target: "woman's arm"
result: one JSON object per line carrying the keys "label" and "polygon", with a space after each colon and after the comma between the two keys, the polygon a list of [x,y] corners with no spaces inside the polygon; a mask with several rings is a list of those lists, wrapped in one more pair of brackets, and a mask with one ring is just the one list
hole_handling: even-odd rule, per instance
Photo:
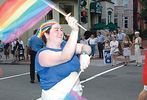
{"label": "woman's arm", "polygon": [[89,45],[83,44],[78,43],[76,47],[76,54],[80,54],[85,53],[89,55],[91,54],[91,47]]}
{"label": "woman's arm", "polygon": [[91,48],[89,45],[81,44],[77,44],[76,51],[77,54],[80,54],[80,68],[82,71],[88,67],[90,63],[90,60]]}

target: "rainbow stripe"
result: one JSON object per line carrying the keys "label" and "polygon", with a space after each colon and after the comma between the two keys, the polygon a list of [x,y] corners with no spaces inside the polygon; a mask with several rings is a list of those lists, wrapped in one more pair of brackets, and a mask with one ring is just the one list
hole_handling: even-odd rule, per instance
{"label": "rainbow stripe", "polygon": [[0,7],[0,40],[1,40],[6,43],[9,42],[10,42],[19,37],[25,32],[29,29],[44,17],[51,9],[51,7],[49,6],[41,0],[6,0]]}
{"label": "rainbow stripe", "polygon": [[45,22],[41,25],[37,34],[37,37],[41,38],[45,31],[50,27],[55,24],[58,24],[58,22],[53,19]]}
{"label": "rainbow stripe", "polygon": [[65,100],[87,100],[87,99],[81,96],[78,96],[80,95],[76,92],[72,90],[71,89],[70,93],[68,93],[64,99]]}

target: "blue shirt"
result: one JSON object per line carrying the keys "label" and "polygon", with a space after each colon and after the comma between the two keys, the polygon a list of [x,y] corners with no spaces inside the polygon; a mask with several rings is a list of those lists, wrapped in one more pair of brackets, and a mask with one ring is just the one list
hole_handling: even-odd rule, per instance
{"label": "blue shirt", "polygon": [[37,52],[39,50],[45,46],[45,44],[42,40],[42,39],[39,38],[35,35],[34,35],[28,40],[28,44],[29,46],[32,50]]}
{"label": "blue shirt", "polygon": [[36,70],[40,77],[40,85],[42,89],[47,90],[54,86],[55,85],[70,74],[70,73],[75,71],[78,72],[80,68],[80,64],[79,59],[76,55],[75,53],[74,55],[70,61],[54,66],[46,67],[44,67],[39,64],[38,57],[39,53],[44,50],[48,50],[46,49],[51,50],[57,52],[62,51],[64,46],[65,46],[65,42],[62,42],[61,47],[61,49],[54,49],[45,47],[38,51],[36,56],[35,63],[35,70]]}
{"label": "blue shirt", "polygon": [[105,39],[105,36],[101,34],[102,35],[98,35],[97,38],[97,42],[103,43]]}
{"label": "blue shirt", "polygon": [[125,37],[125,33],[118,33],[117,36],[117,40],[119,41],[123,41],[124,37]]}

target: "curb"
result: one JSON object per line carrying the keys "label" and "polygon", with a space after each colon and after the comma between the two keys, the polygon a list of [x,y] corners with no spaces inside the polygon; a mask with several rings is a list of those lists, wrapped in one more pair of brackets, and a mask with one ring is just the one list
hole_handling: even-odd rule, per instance
{"label": "curb", "polygon": [[0,65],[29,65],[31,63],[29,62],[4,62],[0,63]]}

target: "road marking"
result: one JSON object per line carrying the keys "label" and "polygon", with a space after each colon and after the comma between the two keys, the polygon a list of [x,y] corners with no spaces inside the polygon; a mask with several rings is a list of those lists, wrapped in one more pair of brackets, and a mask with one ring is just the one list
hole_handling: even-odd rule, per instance
{"label": "road marking", "polygon": [[0,78],[0,82],[2,80],[4,80],[17,77],[26,75],[30,74],[30,72],[26,72],[28,73],[25,73],[14,75],[6,77]]}
{"label": "road marking", "polygon": [[84,80],[80,82],[81,84],[91,80],[97,77],[107,73],[120,68],[124,66],[125,65],[120,65],[120,66],[110,69],[100,73],[93,76]]}
{"label": "road marking", "polygon": [[[125,65],[120,65],[120,66],[110,69],[95,75],[89,78],[87,78],[87,79],[80,82],[81,84],[91,80],[97,77],[112,71],[120,68],[124,66]],[[0,80],[4,80],[8,79],[22,76],[30,74],[30,72],[26,72],[28,73],[17,74],[19,75],[14,75],[6,77],[0,78]]]}

